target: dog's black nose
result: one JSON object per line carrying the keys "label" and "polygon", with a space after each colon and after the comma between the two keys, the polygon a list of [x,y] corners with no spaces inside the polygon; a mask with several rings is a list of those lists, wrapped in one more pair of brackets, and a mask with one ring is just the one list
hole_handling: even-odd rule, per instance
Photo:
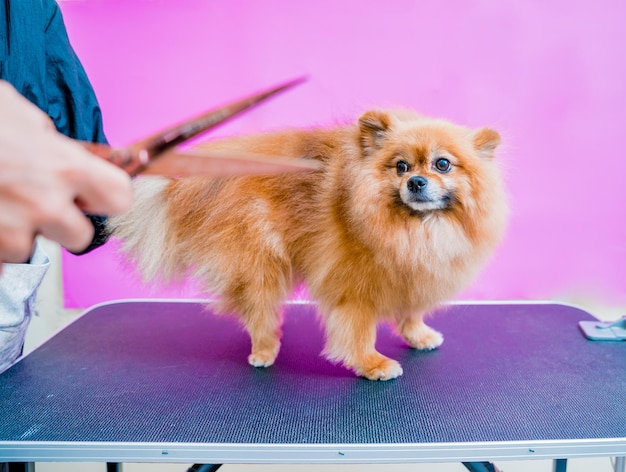
{"label": "dog's black nose", "polygon": [[407,181],[407,186],[410,192],[414,193],[418,193],[424,189],[428,184],[427,179],[421,176],[413,176]]}

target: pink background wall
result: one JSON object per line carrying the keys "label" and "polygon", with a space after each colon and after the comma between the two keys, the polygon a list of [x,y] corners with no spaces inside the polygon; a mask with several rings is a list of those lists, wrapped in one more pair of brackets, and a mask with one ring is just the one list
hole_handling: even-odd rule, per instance
{"label": "pink background wall", "polygon": [[[378,0],[245,1],[167,0],[92,0],[61,2],[70,37],[89,74],[102,105],[107,133],[112,144],[123,145],[182,118],[305,73],[310,82],[218,130],[221,135],[284,127],[326,124],[355,117],[371,106],[401,105],[472,126],[490,125],[501,131],[505,141],[501,156],[506,165],[513,215],[505,242],[477,282],[459,298],[518,299],[582,295],[610,302],[626,303],[626,199],[623,194],[626,165],[623,148],[626,120],[626,3],[620,0],[595,2],[455,0],[382,2]],[[66,306],[83,307],[105,300],[146,296],[200,296],[190,287],[157,291],[142,286],[115,254],[113,243],[86,256],[63,255]]]}

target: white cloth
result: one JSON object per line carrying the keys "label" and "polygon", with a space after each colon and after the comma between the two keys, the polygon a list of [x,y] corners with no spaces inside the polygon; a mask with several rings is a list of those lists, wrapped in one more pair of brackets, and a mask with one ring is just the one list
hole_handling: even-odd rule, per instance
{"label": "white cloth", "polygon": [[50,264],[50,259],[37,243],[29,264],[3,264],[0,276],[0,372],[6,370],[19,356],[21,352],[27,327],[33,314],[37,290]]}

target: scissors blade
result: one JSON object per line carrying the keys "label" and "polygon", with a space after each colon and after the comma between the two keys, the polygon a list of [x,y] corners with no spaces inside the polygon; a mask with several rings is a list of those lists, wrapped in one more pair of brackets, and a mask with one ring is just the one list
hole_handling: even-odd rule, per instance
{"label": "scissors blade", "polygon": [[305,81],[307,78],[301,77],[220,107],[199,115],[132,144],[129,148],[146,153],[149,160],[158,158],[160,154],[192,138],[217,126],[274,96]]}
{"label": "scissors blade", "polygon": [[[209,130],[272,97],[306,80],[302,77],[207,112],[122,148],[111,148],[106,145],[94,143],[83,143],[84,146],[94,154],[122,168],[131,176],[143,173],[166,153],[171,151],[174,147],[204,132]],[[228,164],[229,173],[237,174],[253,172],[254,166],[249,168],[244,156]],[[298,166],[290,159],[288,164],[260,164],[257,159],[255,166],[266,169],[274,168],[276,172],[283,172]],[[176,165],[177,175],[192,175],[182,169],[182,165]],[[215,175],[224,175],[226,171],[213,167]],[[174,164],[163,165],[162,172],[168,171]],[[203,169],[209,169],[210,165],[205,163],[196,168]],[[225,166],[226,160],[222,160]],[[207,174],[207,170],[201,172]],[[194,158],[188,161],[193,162]]]}
{"label": "scissors blade", "polygon": [[157,159],[151,162],[140,174],[145,175],[159,175],[169,177],[209,176],[218,177],[225,176],[260,175],[293,172],[313,171],[319,169],[320,165],[319,161],[296,158],[276,157],[259,154],[238,154],[222,152],[209,154],[202,152],[196,152],[192,150],[186,152],[170,151],[163,154]]}

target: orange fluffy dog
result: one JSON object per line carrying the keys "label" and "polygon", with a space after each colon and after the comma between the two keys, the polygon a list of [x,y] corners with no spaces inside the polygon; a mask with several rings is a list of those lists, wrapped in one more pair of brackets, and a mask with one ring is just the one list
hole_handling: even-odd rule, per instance
{"label": "orange fluffy dog", "polygon": [[191,274],[202,281],[207,291],[219,296],[219,312],[237,314],[251,337],[252,347],[248,360],[252,366],[263,367],[273,365],[281,345],[281,303],[302,279],[318,304],[326,333],[325,355],[371,380],[389,380],[402,374],[400,363],[375,351],[377,323],[392,322],[411,348],[434,349],[444,341],[442,335],[423,323],[425,314],[466,287],[501,239],[507,214],[503,187],[494,152],[501,138],[492,128],[472,130],[442,120],[425,118],[408,111],[372,111],[362,114],[357,124],[329,129],[292,130],[228,139],[204,144],[211,149],[308,158],[321,161],[321,169],[308,173],[248,177],[179,179],[147,178],[137,180],[136,203],[128,213],[111,220],[111,231],[123,240],[123,249],[137,262],[145,278],[176,278]]}

